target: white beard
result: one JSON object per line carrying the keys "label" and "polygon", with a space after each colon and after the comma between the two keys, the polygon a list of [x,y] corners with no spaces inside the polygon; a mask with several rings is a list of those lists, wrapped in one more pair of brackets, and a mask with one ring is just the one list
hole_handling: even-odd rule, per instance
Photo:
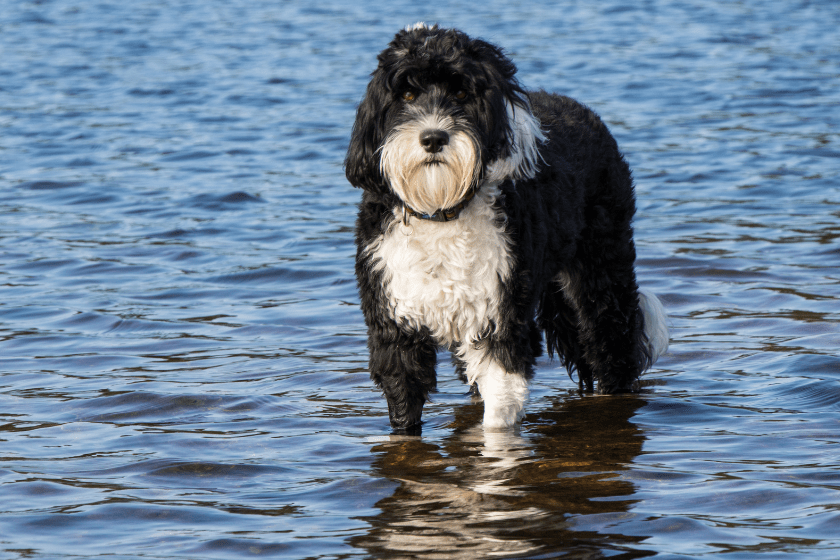
{"label": "white beard", "polygon": [[[481,169],[480,149],[477,140],[467,132],[454,127],[454,120],[448,116],[437,113],[429,115],[421,115],[394,129],[387,138],[381,149],[380,165],[383,176],[387,178],[393,190],[411,209],[424,214],[432,214],[439,210],[453,207],[464,199],[472,186],[476,185]],[[449,142],[439,153],[429,154],[419,142],[420,134],[426,130],[441,130],[449,133]]]}

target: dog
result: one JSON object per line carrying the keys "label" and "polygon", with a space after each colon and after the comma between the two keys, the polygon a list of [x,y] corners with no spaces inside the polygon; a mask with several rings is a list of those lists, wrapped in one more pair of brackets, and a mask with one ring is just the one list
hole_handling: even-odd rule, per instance
{"label": "dog", "polygon": [[524,89],[515,77],[516,67],[499,47],[457,30],[419,23],[399,32],[380,56],[357,112],[344,165],[348,182],[363,190],[356,225],[356,274],[368,335],[370,376],[387,400],[391,427],[398,433],[418,433],[424,403],[436,389],[437,349],[451,350],[457,374],[483,398],[485,430],[510,429],[522,420],[536,359],[543,351],[542,332],[550,356],[558,355],[571,376],[577,372],[580,391],[606,393],[638,391],[640,375],[668,348],[667,315],[656,296],[637,287],[632,221],[636,209],[631,171],[609,130],[592,110],[566,96]]}

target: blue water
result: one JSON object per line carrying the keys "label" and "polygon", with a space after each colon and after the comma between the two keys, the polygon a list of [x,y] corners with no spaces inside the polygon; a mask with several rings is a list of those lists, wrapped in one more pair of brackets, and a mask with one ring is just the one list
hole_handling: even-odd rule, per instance
{"label": "blue water", "polygon": [[[689,0],[447,3],[229,0],[94,2],[0,0],[0,558],[134,558],[561,558],[840,557],[840,4],[833,2]],[[639,211],[635,222],[640,282],[660,295],[672,319],[672,348],[646,377],[641,395],[582,398],[557,362],[540,361],[528,413],[518,434],[483,434],[481,408],[444,364],[421,438],[390,436],[385,403],[368,379],[364,328],[353,276],[353,221],[360,193],[346,184],[341,167],[355,110],[379,53],[396,30],[419,19],[454,26],[505,46],[526,86],[563,92],[593,106],[610,125],[635,173]]]}

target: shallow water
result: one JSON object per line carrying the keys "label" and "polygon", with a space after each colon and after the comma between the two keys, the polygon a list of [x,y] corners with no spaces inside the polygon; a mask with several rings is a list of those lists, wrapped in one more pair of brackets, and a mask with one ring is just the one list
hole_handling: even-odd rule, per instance
{"label": "shallow water", "polygon": [[[78,3],[60,1],[0,2],[0,553],[3,558],[487,558],[709,557],[840,558],[840,280],[838,159],[840,155],[840,4],[832,2],[513,2],[449,2],[445,8],[410,2],[155,1]],[[480,426],[481,410],[445,365],[420,438],[390,436],[385,403],[368,381],[364,328],[353,276],[353,220],[359,193],[346,183],[341,166],[352,120],[376,56],[398,28],[421,19],[453,25],[506,46],[526,86],[560,91],[592,105],[609,123],[636,176],[639,210],[636,221],[639,281],[660,295],[672,319],[672,348],[646,377],[641,395],[581,398],[558,363],[540,361],[528,414],[517,434],[485,434]]]}

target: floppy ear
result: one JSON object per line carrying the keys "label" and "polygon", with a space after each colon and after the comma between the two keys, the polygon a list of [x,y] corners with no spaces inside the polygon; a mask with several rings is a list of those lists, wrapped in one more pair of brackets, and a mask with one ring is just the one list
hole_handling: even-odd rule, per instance
{"label": "floppy ear", "polygon": [[473,39],[469,45],[472,56],[478,66],[474,73],[485,81],[484,110],[477,118],[484,119],[484,127],[490,131],[490,145],[488,151],[487,180],[513,180],[533,177],[537,171],[540,159],[538,143],[545,140],[539,121],[532,112],[527,94],[515,77],[516,67],[501,48],[479,39]]}
{"label": "floppy ear", "polygon": [[389,92],[385,86],[382,70],[374,73],[365,95],[357,110],[356,120],[353,126],[350,142],[344,165],[347,179],[353,186],[381,194],[387,193],[389,189],[380,171],[380,155],[379,150],[384,140],[387,109],[391,102]]}

